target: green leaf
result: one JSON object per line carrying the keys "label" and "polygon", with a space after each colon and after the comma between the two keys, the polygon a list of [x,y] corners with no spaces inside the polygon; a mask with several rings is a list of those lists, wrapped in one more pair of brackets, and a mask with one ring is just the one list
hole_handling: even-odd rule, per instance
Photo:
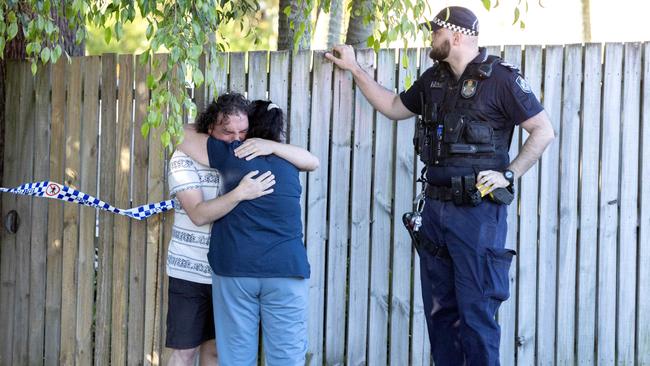
{"label": "green leaf", "polygon": [[116,38],[119,42],[123,36],[123,27],[121,22],[117,22],[115,25],[115,30]]}
{"label": "green leaf", "polygon": [[4,55],[5,41],[4,37],[0,37],[0,59],[4,59]]}
{"label": "green leaf", "polygon": [[409,89],[411,87],[412,83],[412,75],[409,73],[408,72],[405,78],[405,89]]}
{"label": "green leaf", "polygon": [[203,84],[204,80],[203,72],[198,68],[194,70],[193,75],[193,79],[195,86],[199,86]]}
{"label": "green leaf", "polygon": [[520,11],[518,7],[514,9],[514,20],[512,24],[512,25],[516,24],[519,19],[520,15]]}
{"label": "green leaf", "polygon": [[11,22],[7,30],[7,41],[9,41],[13,39],[16,35],[18,30],[18,27],[16,22]]}
{"label": "green leaf", "polygon": [[153,89],[156,83],[153,75],[149,74],[146,79],[146,84],[149,89]]}
{"label": "green leaf", "polygon": [[51,62],[54,63],[58,60],[62,53],[62,47],[59,45],[57,45],[54,49],[50,58],[51,58]]}
{"label": "green leaf", "polygon": [[9,11],[7,15],[7,21],[10,23],[15,23],[17,18],[16,19],[16,15],[14,11]]}
{"label": "green leaf", "polygon": [[146,37],[149,41],[153,35],[153,33],[154,29],[153,24],[149,23],[149,24],[146,31]]}
{"label": "green leaf", "polygon": [[142,125],[141,128],[141,133],[144,138],[145,138],[148,136],[150,129],[150,125],[149,123],[145,121]]}
{"label": "green leaf", "polygon": [[481,0],[486,10],[490,10],[491,4],[491,0]]}
{"label": "green leaf", "polygon": [[164,131],[161,135],[161,141],[164,147],[166,147],[170,145],[171,139],[170,133],[168,131]]}
{"label": "green leaf", "polygon": [[31,65],[31,69],[32,75],[36,75],[37,71],[37,66],[36,62],[32,62]]}
{"label": "green leaf", "polygon": [[104,39],[106,44],[109,44],[111,40],[112,36],[112,32],[110,28],[106,28],[104,31]]}
{"label": "green leaf", "polygon": [[524,20],[520,21],[520,29],[525,29],[526,25],[524,21],[522,21]]}
{"label": "green leaf", "polygon": [[41,59],[44,64],[48,62],[50,59],[51,52],[49,48],[50,47],[44,47],[41,52],[40,55]]}

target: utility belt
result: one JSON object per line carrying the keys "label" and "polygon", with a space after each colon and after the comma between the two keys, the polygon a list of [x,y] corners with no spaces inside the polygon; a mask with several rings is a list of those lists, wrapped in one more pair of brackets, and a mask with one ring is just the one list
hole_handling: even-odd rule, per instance
{"label": "utility belt", "polygon": [[504,204],[509,205],[514,198],[514,190],[512,186],[505,188],[498,188],[485,196],[476,188],[476,179],[474,175],[468,175],[466,176],[455,176],[451,178],[451,187],[445,186],[436,186],[426,183],[424,191],[426,197],[436,200],[445,201],[452,201],[457,205],[467,205],[476,206],[480,204],[484,199],[488,199],[493,202],[499,204]]}

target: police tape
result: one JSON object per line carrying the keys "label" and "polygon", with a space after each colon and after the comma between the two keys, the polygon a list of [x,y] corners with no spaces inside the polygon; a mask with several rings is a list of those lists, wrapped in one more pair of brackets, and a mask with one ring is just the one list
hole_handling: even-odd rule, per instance
{"label": "police tape", "polygon": [[128,209],[123,209],[117,208],[95,197],[67,186],[54,182],[46,181],[24,184],[14,188],[8,188],[0,187],[0,192],[39,197],[50,198],[68,202],[74,202],[78,204],[95,208],[139,220],[143,220],[153,215],[167,211],[175,208],[173,200],[162,201],[157,203],[147,204]]}

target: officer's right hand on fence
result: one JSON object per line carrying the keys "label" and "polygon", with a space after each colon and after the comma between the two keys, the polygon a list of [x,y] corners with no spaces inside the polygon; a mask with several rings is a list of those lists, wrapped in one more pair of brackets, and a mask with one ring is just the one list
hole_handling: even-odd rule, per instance
{"label": "officer's right hand on fence", "polygon": [[352,71],[355,68],[359,68],[355,55],[354,48],[349,45],[337,45],[333,47],[332,52],[325,53],[325,57],[339,67],[339,68]]}

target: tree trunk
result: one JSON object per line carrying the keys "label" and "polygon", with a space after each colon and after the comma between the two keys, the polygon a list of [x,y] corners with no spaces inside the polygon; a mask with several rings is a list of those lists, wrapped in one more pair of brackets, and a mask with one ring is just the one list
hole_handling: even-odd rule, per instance
{"label": "tree trunk", "polygon": [[330,6],[328,28],[327,49],[332,49],[332,47],[336,45],[341,43],[342,28],[344,11],[343,6],[343,0],[331,0]]}
{"label": "tree trunk", "polygon": [[[309,15],[305,16],[306,5],[304,0],[279,0],[279,7],[278,34],[278,42],[277,49],[282,50],[293,49],[293,45],[294,35],[296,31],[300,32],[302,26],[304,26],[303,36],[298,45],[298,49],[309,49],[311,46],[311,18]],[[291,10],[289,17],[285,14],[284,8],[285,10],[288,6]],[[291,26],[291,21],[294,25],[292,30]]]}
{"label": "tree trunk", "polygon": [[583,41],[586,43],[591,42],[592,38],[591,29],[590,4],[590,0],[582,0],[582,14],[583,36]]}
{"label": "tree trunk", "polygon": [[366,24],[363,22],[364,14],[372,14],[372,2],[369,0],[352,0],[352,6],[349,25],[346,36],[346,44],[351,45],[356,48],[362,48],[367,47],[367,40],[373,33],[375,23],[374,20],[374,16],[371,17],[371,21]]}

